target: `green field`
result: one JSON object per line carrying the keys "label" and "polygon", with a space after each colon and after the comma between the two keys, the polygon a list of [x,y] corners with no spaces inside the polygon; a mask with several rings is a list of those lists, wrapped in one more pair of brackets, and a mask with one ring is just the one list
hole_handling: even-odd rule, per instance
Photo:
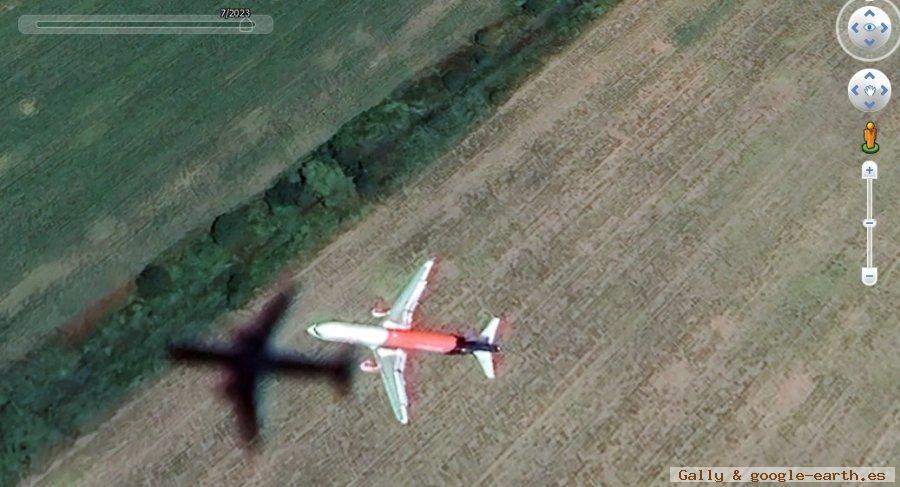
{"label": "green field", "polygon": [[[0,413],[8,419],[1,426],[0,480],[22,474],[77,437],[93,430],[128,392],[136,390],[167,368],[163,353],[166,342],[204,333],[224,311],[244,306],[255,290],[271,281],[283,266],[309,257],[341,228],[345,228],[370,204],[436,159],[508,98],[520,82],[542,65],[543,60],[616,2],[608,0],[582,2],[534,2],[505,14],[504,19],[469,35],[471,42],[392,92],[384,101],[354,117],[314,151],[295,155],[278,164],[266,191],[246,198],[234,209],[199,223],[181,243],[154,257],[136,280],[136,289],[125,290],[126,306],[104,318],[100,314],[92,327],[46,336],[52,326],[29,328],[17,341],[31,345],[30,349],[8,346],[7,365],[0,368],[9,379],[0,390]],[[262,144],[278,155],[278,137],[292,138],[291,131],[260,135]],[[166,193],[171,200],[197,197],[191,187],[177,184]],[[72,269],[90,276],[109,262],[84,260]],[[19,324],[2,329],[7,335],[23,329]],[[65,294],[75,300],[85,290],[78,288]],[[43,285],[46,274],[34,279]],[[200,166],[216,172],[216,166]],[[235,181],[246,187],[247,179]]]}
{"label": "green field", "polygon": [[330,2],[319,0],[298,3],[254,2],[252,11],[275,18],[272,35],[234,36],[26,36],[18,33],[16,21],[21,14],[216,13],[218,5],[205,9],[176,2],[133,2],[98,6],[93,2],[34,2],[24,5],[5,0],[0,5],[0,35],[4,48],[0,63],[4,95],[0,118],[0,243],[0,365],[21,357],[41,339],[135,275],[152,259],[196,228],[207,226],[212,219],[262,190],[280,173],[325,140],[344,122],[378,102],[405,80],[468,41],[478,28],[491,23],[517,9],[514,2],[447,2],[416,0]]}

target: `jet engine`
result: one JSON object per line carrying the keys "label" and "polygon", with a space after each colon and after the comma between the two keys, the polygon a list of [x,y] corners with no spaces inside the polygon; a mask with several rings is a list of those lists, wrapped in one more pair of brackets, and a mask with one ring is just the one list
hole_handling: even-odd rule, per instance
{"label": "jet engine", "polygon": [[371,309],[371,315],[376,318],[382,318],[387,316],[390,312],[390,307],[386,306],[382,304],[378,304]]}
{"label": "jet engine", "polygon": [[368,373],[375,373],[379,371],[379,365],[375,361],[371,359],[367,359],[360,363],[360,368],[363,372]]}

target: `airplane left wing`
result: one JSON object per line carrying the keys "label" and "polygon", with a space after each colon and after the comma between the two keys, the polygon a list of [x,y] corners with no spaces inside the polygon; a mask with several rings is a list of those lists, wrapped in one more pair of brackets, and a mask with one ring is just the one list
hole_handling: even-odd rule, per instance
{"label": "airplane left wing", "polygon": [[236,378],[226,385],[226,396],[231,402],[239,427],[242,440],[248,444],[254,441],[259,435],[259,420],[257,415],[256,392],[256,382],[251,380],[246,381]]}
{"label": "airplane left wing", "polygon": [[394,303],[385,321],[383,326],[387,328],[402,329],[408,329],[412,327],[412,321],[414,312],[428,284],[428,280],[435,261],[432,259],[423,264]]}
{"label": "airplane left wing", "polygon": [[391,349],[379,348],[374,350],[381,374],[390,403],[397,419],[404,425],[408,422],[408,401],[406,390],[404,375],[403,376],[407,354],[403,350],[397,349]]}

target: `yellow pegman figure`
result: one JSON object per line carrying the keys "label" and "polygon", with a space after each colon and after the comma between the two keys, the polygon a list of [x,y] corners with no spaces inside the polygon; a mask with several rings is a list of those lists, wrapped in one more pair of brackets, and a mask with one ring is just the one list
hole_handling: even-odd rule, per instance
{"label": "yellow pegman figure", "polygon": [[862,146],[862,151],[868,154],[873,154],[878,152],[880,148],[876,142],[877,134],[877,130],[876,126],[874,122],[869,121],[866,125],[864,136],[865,142]]}

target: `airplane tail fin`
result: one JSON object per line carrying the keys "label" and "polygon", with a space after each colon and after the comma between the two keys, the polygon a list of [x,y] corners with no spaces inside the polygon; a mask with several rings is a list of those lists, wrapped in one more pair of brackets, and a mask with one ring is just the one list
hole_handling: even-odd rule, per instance
{"label": "airplane tail fin", "polygon": [[[494,356],[495,350],[477,350],[472,352],[487,378],[491,379],[495,378],[495,367]],[[480,338],[489,345],[495,345],[498,330],[501,319],[494,316],[489,323],[480,334]]]}

